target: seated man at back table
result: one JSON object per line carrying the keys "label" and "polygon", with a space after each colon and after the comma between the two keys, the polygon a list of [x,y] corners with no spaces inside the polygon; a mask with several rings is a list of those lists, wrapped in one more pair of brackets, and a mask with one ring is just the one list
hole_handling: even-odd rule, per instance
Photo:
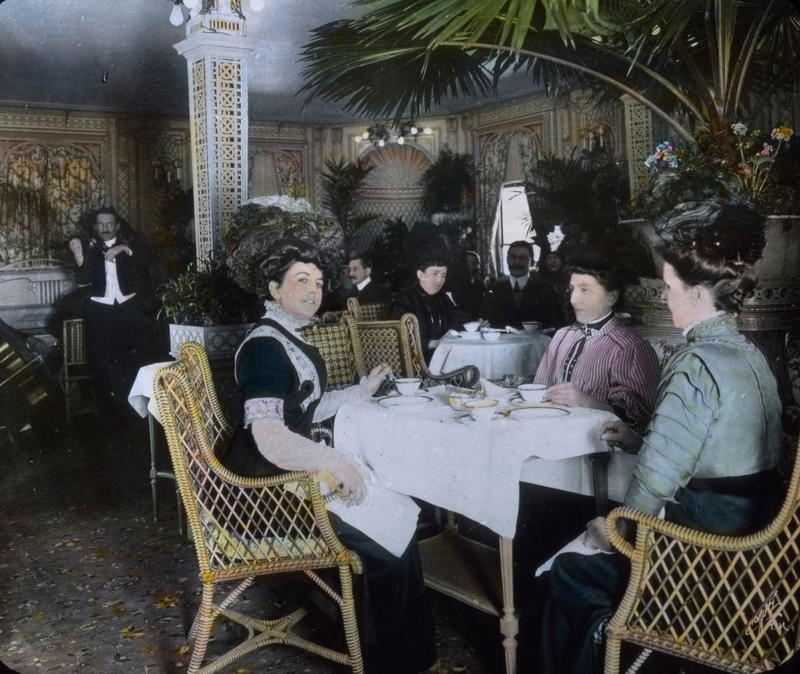
{"label": "seated man at back table", "polygon": [[502,328],[510,326],[521,330],[523,322],[540,320],[536,285],[532,281],[530,271],[533,261],[533,245],[526,241],[516,241],[511,244],[507,253],[507,263],[510,276],[500,278],[493,284],[485,295],[481,304],[480,317],[488,321],[492,328]]}
{"label": "seated man at back table", "polygon": [[349,296],[357,297],[361,305],[380,303],[387,303],[391,302],[391,294],[371,278],[372,270],[372,261],[366,254],[360,253],[352,257],[349,262],[348,271],[348,275],[350,280],[354,286]]}

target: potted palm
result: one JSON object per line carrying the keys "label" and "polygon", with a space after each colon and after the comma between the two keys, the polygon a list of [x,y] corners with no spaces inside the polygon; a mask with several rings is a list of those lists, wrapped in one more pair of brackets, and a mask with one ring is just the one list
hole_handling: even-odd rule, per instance
{"label": "potted palm", "polygon": [[245,291],[232,280],[225,260],[221,257],[193,262],[185,271],[162,284],[158,291],[161,306],[158,316],[169,319],[170,353],[175,357],[179,343],[186,341],[197,341],[204,345],[209,356],[213,358],[227,356],[237,347],[260,314],[254,294]]}

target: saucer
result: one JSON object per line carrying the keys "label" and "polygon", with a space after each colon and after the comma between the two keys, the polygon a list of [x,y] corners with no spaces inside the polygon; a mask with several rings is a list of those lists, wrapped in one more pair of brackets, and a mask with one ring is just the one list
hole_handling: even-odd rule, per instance
{"label": "saucer", "polygon": [[538,405],[528,404],[528,405],[514,407],[507,412],[509,417],[520,420],[531,420],[555,418],[565,417],[570,415],[570,411],[562,408],[544,405]]}
{"label": "saucer", "polygon": [[378,399],[378,403],[385,407],[391,407],[406,408],[422,406],[433,402],[433,398],[423,395],[410,395],[406,396],[398,395],[396,396],[386,396]]}
{"label": "saucer", "polygon": [[502,421],[506,418],[501,414],[495,413],[493,416],[486,420],[477,421],[468,414],[457,419],[459,422],[469,426],[483,426],[496,421]]}

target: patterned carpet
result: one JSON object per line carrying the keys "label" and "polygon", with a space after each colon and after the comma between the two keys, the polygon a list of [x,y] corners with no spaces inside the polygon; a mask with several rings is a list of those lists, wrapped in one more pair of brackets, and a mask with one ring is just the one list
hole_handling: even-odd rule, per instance
{"label": "patterned carpet", "polygon": [[[24,674],[55,672],[174,674],[185,671],[190,654],[185,637],[199,602],[200,587],[192,543],[179,533],[173,482],[159,480],[159,522],[153,522],[150,492],[147,428],[143,422],[115,434],[98,433],[89,423],[73,431],[57,434],[51,448],[29,439],[15,448],[3,437],[0,446],[6,467],[0,479],[4,512],[0,528],[6,551],[0,560],[0,661]],[[437,648],[443,660],[440,671],[478,674],[495,668],[481,663],[464,636],[462,609],[431,592],[437,628]],[[274,647],[248,656],[225,672],[330,673],[345,672],[343,667],[287,647]],[[300,574],[249,590],[245,601],[268,612],[296,602],[305,588]],[[339,629],[320,612],[313,609],[300,625],[316,637],[334,642],[339,638]],[[224,623],[216,631],[211,653],[240,638],[236,628]],[[500,637],[495,624],[491,632],[500,652]]]}

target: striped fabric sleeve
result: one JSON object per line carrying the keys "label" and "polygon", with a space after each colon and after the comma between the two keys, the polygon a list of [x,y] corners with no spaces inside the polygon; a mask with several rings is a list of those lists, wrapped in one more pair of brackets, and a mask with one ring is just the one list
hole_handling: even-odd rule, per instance
{"label": "striped fabric sleeve", "polygon": [[651,346],[643,340],[639,340],[620,350],[610,361],[610,386],[608,394],[608,402],[621,418],[639,433],[643,433],[651,417],[655,396],[659,383],[660,369],[657,357]]}

